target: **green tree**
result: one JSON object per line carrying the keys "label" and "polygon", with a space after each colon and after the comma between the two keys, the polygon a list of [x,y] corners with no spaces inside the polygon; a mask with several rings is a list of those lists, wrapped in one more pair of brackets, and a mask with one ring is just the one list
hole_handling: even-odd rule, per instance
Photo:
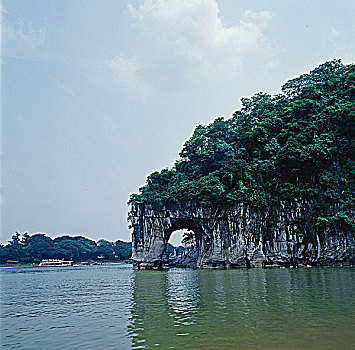
{"label": "green tree", "polygon": [[114,245],[113,243],[103,239],[99,239],[97,243],[97,251],[98,255],[103,256],[105,259],[110,260],[114,260],[115,258],[115,254]]}
{"label": "green tree", "polygon": [[[308,211],[305,218],[309,232],[324,229],[317,217],[328,219],[328,227],[335,226],[353,230],[353,226],[346,219],[354,216],[355,134],[355,69],[353,64],[345,65],[339,60],[333,60],[320,65],[311,72],[289,81],[282,86],[280,94],[274,96],[264,93],[258,93],[250,98],[243,98],[240,110],[236,111],[230,119],[217,118],[208,125],[198,125],[190,139],[186,141],[174,166],[148,176],[147,181],[138,194],[132,194],[131,200],[151,205],[154,209],[160,209],[164,206],[179,205],[191,202],[207,207],[230,207],[242,202],[261,210],[277,206],[280,200],[292,202],[300,199],[317,203],[316,208]],[[331,213],[329,208],[338,213]]]}

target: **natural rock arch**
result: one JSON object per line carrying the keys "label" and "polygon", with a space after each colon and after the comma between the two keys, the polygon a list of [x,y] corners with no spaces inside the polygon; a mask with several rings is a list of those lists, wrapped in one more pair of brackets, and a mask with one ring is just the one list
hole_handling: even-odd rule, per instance
{"label": "natural rock arch", "polygon": [[[242,203],[232,208],[223,209],[218,207],[206,208],[190,203],[173,207],[164,207],[159,210],[154,210],[152,206],[132,201],[128,219],[132,229],[132,256],[135,268],[162,268],[164,261],[164,253],[171,234],[177,230],[186,228],[194,231],[198,245],[196,261],[196,267],[256,267],[267,266],[314,265],[355,264],[354,239],[351,233],[328,229],[317,232],[311,232],[306,235],[300,236],[294,219],[303,214],[300,208],[305,207],[295,202],[280,202],[279,206],[274,206],[262,211]],[[278,218],[277,225],[271,225],[272,218]]]}
{"label": "natural rock arch", "polygon": [[234,221],[227,212],[223,211],[219,208],[212,208],[208,209],[192,205],[180,206],[172,208],[165,207],[160,210],[154,210],[151,206],[138,203],[131,203],[131,210],[129,214],[129,220],[133,229],[132,238],[132,258],[135,262],[135,267],[140,268],[161,268],[164,261],[164,254],[169,238],[174,231],[182,229],[188,229],[194,232],[196,239],[197,246],[196,267],[223,267],[232,265],[248,267],[251,266],[250,261],[251,256],[252,266],[261,266],[265,258],[261,252],[260,247],[260,240],[253,238],[251,233],[247,238],[249,243],[248,252],[246,256],[246,241],[236,247],[235,241],[230,234],[230,223]]}
{"label": "natural rock arch", "polygon": [[136,266],[140,268],[161,268],[164,260],[164,254],[168,242],[173,232],[178,230],[185,229],[192,230],[195,236],[197,253],[196,266],[202,266],[205,256],[211,252],[211,238],[208,229],[204,223],[205,219],[198,215],[194,211],[178,208],[165,208],[159,211],[155,211],[149,206],[137,203],[132,203],[129,215],[129,220],[133,229],[132,240],[132,259],[136,261]]}

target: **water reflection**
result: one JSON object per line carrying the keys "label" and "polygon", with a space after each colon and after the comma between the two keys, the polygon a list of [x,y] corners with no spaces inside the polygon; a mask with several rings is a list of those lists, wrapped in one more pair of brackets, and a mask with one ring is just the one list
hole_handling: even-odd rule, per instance
{"label": "water reflection", "polygon": [[174,318],[174,325],[175,327],[195,324],[195,315],[198,309],[199,296],[198,281],[198,276],[195,270],[190,273],[187,273],[183,270],[171,270],[167,275],[167,301],[169,308],[169,316]]}
{"label": "water reflection", "polygon": [[244,270],[182,270],[176,269],[168,271],[135,271],[133,277],[133,303],[131,323],[129,327],[129,333],[132,339],[132,348],[160,348],[194,349],[198,348],[217,349],[245,348],[250,349],[298,349],[302,348],[315,349],[321,348],[325,349],[352,348],[355,334],[354,269],[279,269],[265,270],[260,269]]}
{"label": "water reflection", "polygon": [[120,350],[145,348],[180,349],[351,349],[355,343],[355,269],[349,268],[218,270],[133,271],[131,266],[118,265],[64,268],[16,269],[1,271],[2,283],[1,294],[1,349],[110,349]]}

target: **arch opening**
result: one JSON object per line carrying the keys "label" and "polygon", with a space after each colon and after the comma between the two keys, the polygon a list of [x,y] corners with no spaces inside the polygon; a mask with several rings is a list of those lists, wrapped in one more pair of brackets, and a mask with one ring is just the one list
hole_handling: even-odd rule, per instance
{"label": "arch opening", "polygon": [[170,228],[166,230],[164,237],[165,239],[165,249],[162,260],[164,264],[170,267],[188,267],[195,268],[197,265],[201,245],[202,231],[201,227],[195,222],[189,219],[176,219],[172,224]]}

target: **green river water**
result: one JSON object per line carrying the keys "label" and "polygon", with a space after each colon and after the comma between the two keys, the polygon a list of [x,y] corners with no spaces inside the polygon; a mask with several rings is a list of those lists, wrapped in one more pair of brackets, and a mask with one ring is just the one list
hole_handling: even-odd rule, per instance
{"label": "green river water", "polygon": [[111,265],[56,268],[18,268],[1,270],[1,349],[185,349],[355,349],[355,268],[266,269],[204,270],[174,269],[167,271],[134,271],[130,265]]}

